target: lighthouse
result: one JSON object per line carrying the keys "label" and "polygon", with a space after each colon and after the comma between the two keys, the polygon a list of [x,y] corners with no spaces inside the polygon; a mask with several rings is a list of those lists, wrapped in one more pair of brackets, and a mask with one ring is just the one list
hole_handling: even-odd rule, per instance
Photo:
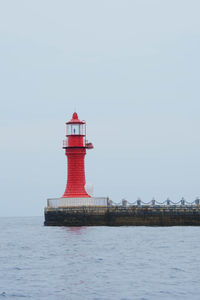
{"label": "lighthouse", "polygon": [[86,139],[86,121],[80,121],[76,112],[74,112],[70,121],[66,123],[66,138],[63,142],[63,149],[65,149],[65,154],[67,158],[67,182],[65,191],[62,198],[87,198],[91,197],[85,190],[85,186],[86,182],[85,177],[85,165],[84,161],[86,153],[86,149],[92,149],[93,147],[92,143],[88,143]]}
{"label": "lighthouse", "polygon": [[65,154],[67,158],[67,181],[65,190],[63,195],[59,198],[47,198],[47,205],[45,209],[45,217],[47,212],[55,212],[55,215],[59,210],[63,211],[76,208],[78,209],[90,207],[107,207],[108,199],[107,197],[94,197],[89,194],[88,193],[85,188],[86,183],[85,174],[85,159],[86,151],[94,148],[92,143],[88,142],[86,138],[86,122],[79,120],[77,112],[74,112],[70,121],[66,122],[66,136],[63,142],[63,149],[65,150]]}

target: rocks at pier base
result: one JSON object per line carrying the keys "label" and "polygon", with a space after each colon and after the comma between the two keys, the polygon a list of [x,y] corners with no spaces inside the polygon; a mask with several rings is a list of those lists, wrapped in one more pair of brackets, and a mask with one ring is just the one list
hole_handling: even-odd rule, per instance
{"label": "rocks at pier base", "polygon": [[126,208],[122,206],[114,207],[87,207],[53,208],[45,208],[45,220],[44,225],[49,226],[71,226],[75,227],[86,226],[200,226],[200,205],[196,206],[180,206],[172,207],[162,206],[158,207],[144,206],[140,207],[136,206],[128,207]]}

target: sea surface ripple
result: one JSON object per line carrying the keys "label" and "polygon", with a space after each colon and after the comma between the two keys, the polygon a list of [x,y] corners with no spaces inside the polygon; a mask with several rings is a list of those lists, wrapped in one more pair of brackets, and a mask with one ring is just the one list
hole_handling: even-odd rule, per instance
{"label": "sea surface ripple", "polygon": [[51,300],[76,299],[88,300],[109,299],[129,300],[136,299],[144,300],[167,299],[200,299],[200,227],[88,227],[76,228],[54,227],[43,227],[43,217],[28,217],[26,218],[0,218],[0,299],[47,299]]}

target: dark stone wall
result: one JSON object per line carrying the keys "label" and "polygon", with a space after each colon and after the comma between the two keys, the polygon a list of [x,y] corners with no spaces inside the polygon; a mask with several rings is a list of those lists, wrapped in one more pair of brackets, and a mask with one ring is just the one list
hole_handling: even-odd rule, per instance
{"label": "dark stone wall", "polygon": [[44,225],[49,226],[100,226],[105,226],[106,224],[106,215],[104,214],[89,214],[82,212],[78,213],[58,211],[52,211],[50,212],[46,212],[45,215],[45,220]]}
{"label": "dark stone wall", "polygon": [[153,208],[151,209],[143,208],[125,209],[121,209],[109,208],[101,209],[95,208],[97,209],[80,209],[76,210],[70,209],[63,209],[45,210],[45,220],[44,225],[49,226],[200,226],[200,208],[194,209],[190,208],[186,209],[157,209]]}

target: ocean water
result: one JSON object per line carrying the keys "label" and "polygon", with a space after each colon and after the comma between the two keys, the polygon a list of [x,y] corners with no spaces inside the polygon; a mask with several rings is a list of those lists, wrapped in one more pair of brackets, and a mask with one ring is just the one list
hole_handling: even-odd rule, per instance
{"label": "ocean water", "polygon": [[117,299],[144,299],[200,299],[200,227],[88,227],[76,228],[54,227],[43,227],[43,217],[25,218],[0,218],[0,299],[16,299],[25,298],[38,300],[39,299]]}

